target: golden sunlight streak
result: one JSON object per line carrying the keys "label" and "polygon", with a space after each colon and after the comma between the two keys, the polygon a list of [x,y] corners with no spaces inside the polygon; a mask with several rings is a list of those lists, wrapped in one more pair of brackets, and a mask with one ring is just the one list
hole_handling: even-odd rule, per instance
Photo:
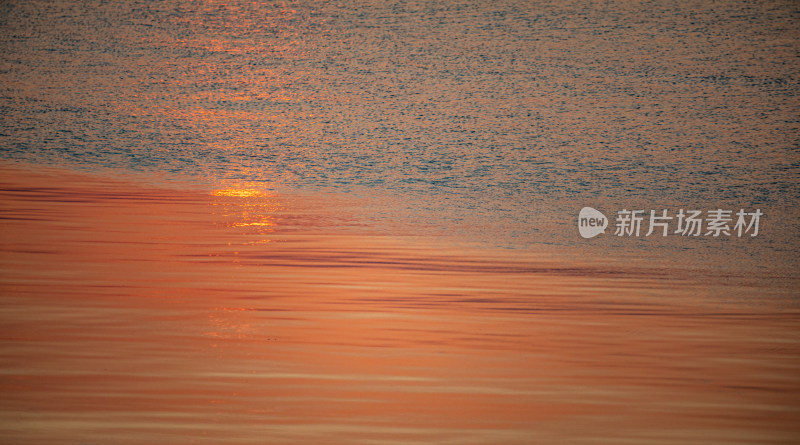
{"label": "golden sunlight streak", "polygon": [[260,190],[254,189],[247,189],[227,188],[225,189],[218,189],[211,192],[212,196],[244,197],[269,197],[274,195]]}

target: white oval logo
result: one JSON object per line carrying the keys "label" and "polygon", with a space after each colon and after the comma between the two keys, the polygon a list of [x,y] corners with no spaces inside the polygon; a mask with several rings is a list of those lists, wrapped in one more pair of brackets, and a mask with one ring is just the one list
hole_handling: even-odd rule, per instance
{"label": "white oval logo", "polygon": [[580,234],[583,238],[591,238],[605,232],[605,230],[608,225],[608,220],[604,214],[593,208],[589,207],[585,207],[580,210],[578,221],[578,226]]}

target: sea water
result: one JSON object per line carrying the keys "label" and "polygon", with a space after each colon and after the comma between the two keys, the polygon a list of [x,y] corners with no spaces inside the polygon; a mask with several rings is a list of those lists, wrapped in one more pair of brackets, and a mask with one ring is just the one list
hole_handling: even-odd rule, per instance
{"label": "sea water", "polygon": [[726,2],[715,4],[672,2],[458,2],[332,2],[98,1],[94,2],[5,2],[2,7],[2,37],[0,157],[91,170],[106,168],[186,176],[207,184],[255,183],[281,192],[344,193],[369,202],[374,219],[392,221],[403,218],[505,247],[524,247],[542,243],[572,244],[577,240],[575,222],[579,209],[588,204],[612,213],[625,207],[643,209],[766,209],[764,237],[778,238],[776,250],[796,233],[799,161],[798,149],[798,10],[791,2]]}
{"label": "sea water", "polygon": [[[13,443],[755,443],[798,440],[797,244],[800,153],[797,146],[799,9],[791,2],[475,2],[13,1],[0,4],[0,298],[0,439]],[[682,236],[672,220],[668,236],[646,235],[651,211],[677,217],[679,210],[763,212],[758,233]],[[605,232],[587,240],[579,235],[579,213],[587,206],[608,224]],[[616,230],[624,211],[641,210],[645,218],[639,235]]]}

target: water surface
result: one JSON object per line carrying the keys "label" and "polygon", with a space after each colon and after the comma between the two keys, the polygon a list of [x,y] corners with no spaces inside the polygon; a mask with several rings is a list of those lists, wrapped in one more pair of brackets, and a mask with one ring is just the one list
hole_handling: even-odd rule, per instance
{"label": "water surface", "polygon": [[572,225],[575,213],[586,203],[611,212],[632,204],[647,209],[684,206],[710,208],[770,206],[771,221],[794,221],[798,213],[798,120],[800,11],[789,1],[696,3],[674,2],[420,2],[229,2],[172,0],[157,3],[129,0],[105,2],[6,2],[2,8],[2,78],[0,157],[94,169],[107,167],[190,176],[207,184],[254,181],[279,190],[334,191],[378,198],[387,219],[418,218],[491,244],[514,247],[550,242],[573,243],[574,231],[548,229],[542,219]]}
{"label": "water surface", "polygon": [[[656,2],[514,1],[284,2],[5,1],[0,8],[0,443],[244,443],[791,443],[800,438],[800,371],[797,276],[800,152],[797,145],[800,11],[793,1]],[[618,209],[760,209],[765,213],[758,237],[578,237],[575,217],[586,204],[613,216]]]}
{"label": "water surface", "polygon": [[224,188],[206,194],[194,190],[143,188],[132,183],[53,170],[24,171],[4,167],[0,198],[3,221],[0,381],[0,438],[7,443],[430,443],[786,443],[798,438],[800,339],[791,280],[754,281],[747,276],[698,276],[695,271],[631,265],[566,262],[560,257],[461,248],[426,237],[341,230],[351,220],[316,201]]}

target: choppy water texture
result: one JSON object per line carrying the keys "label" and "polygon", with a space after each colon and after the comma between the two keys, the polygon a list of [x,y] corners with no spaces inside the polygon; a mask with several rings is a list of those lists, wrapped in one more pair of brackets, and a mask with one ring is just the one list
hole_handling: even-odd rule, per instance
{"label": "choppy water texture", "polygon": [[[800,81],[800,9],[795,1],[643,2],[240,2],[168,1],[0,2],[0,442],[15,443],[783,443],[800,441],[800,337],[797,282],[800,221]],[[621,209],[762,209],[765,214],[758,237],[578,237],[576,215],[586,204],[609,213]]]}
{"label": "choppy water texture", "polygon": [[794,1],[738,2],[517,2],[287,2],[145,1],[47,2],[3,2],[1,14],[2,71],[0,156],[90,168],[99,166],[184,174],[209,182],[253,180],[275,188],[358,192],[381,197],[395,218],[410,214],[441,220],[445,228],[463,224],[487,228],[470,234],[504,246],[540,243],[556,235],[540,229],[541,217],[570,221],[583,204],[611,199],[615,210],[637,198],[645,209],[669,205],[712,207],[728,203],[733,206],[777,205],[780,213],[799,200],[798,116],[800,11]]}

